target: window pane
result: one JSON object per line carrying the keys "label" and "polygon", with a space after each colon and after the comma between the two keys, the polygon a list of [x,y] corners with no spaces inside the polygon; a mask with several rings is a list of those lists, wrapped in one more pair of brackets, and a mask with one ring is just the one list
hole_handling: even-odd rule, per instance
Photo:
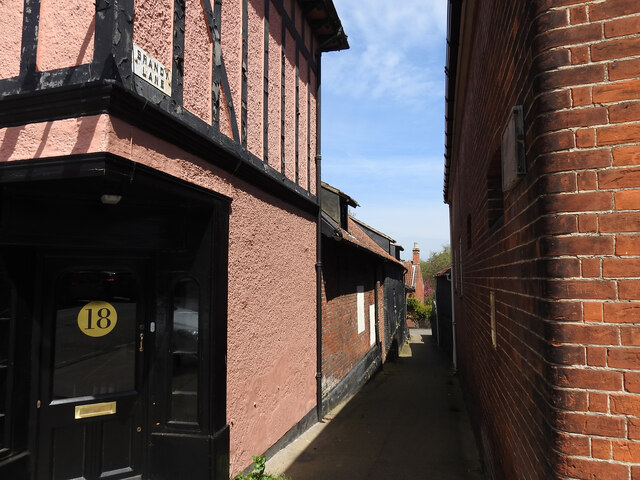
{"label": "window pane", "polygon": [[10,386],[11,371],[10,344],[13,335],[12,328],[12,305],[13,291],[11,286],[6,278],[0,278],[0,455],[10,447],[9,442],[9,401],[12,394]]}
{"label": "window pane", "polygon": [[53,384],[53,399],[62,399],[135,390],[135,352],[138,285],[133,273],[126,271],[80,270],[66,273],[58,280],[57,289],[55,340],[55,360]]}
{"label": "window pane", "polygon": [[199,292],[198,285],[193,279],[186,279],[177,283],[174,289],[172,322],[173,328],[171,340],[172,369],[171,388],[171,421],[191,423],[197,423],[198,417],[198,396],[199,344]]}

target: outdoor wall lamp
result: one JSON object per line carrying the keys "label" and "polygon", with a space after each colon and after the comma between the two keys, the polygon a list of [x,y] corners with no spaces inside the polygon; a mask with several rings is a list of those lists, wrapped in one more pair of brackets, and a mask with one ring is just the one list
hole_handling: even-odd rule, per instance
{"label": "outdoor wall lamp", "polygon": [[102,194],[100,198],[102,204],[109,205],[114,205],[118,204],[121,200],[122,199],[122,195],[114,194]]}

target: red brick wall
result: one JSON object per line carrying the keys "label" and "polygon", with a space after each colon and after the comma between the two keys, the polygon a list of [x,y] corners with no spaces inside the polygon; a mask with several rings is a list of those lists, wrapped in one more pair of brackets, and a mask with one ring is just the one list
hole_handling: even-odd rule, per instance
{"label": "red brick wall", "polygon": [[[640,479],[640,214],[640,3],[636,0],[536,0],[528,2],[494,1],[464,2],[475,9],[464,28],[458,73],[467,79],[456,91],[456,114],[449,194],[452,208],[452,248],[457,264],[455,269],[458,363],[489,465],[496,478]],[[503,194],[504,215],[490,227],[488,183],[492,162],[500,161],[500,143],[512,105],[524,105],[528,173],[512,190]],[[490,292],[495,294],[496,348],[492,346]]]}
{"label": "red brick wall", "polygon": [[[372,347],[370,343],[369,306],[375,303],[376,262],[371,255],[366,255],[345,244],[332,241],[323,241],[322,328],[323,376],[323,393],[330,391]],[[358,334],[357,315],[357,285],[364,286],[365,308],[365,330]]]}

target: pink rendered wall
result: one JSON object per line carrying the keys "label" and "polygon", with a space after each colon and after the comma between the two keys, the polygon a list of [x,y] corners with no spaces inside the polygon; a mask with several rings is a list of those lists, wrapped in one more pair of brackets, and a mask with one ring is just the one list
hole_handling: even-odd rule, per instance
{"label": "pink rendered wall", "polygon": [[219,113],[220,131],[229,138],[233,138],[232,122],[230,115],[230,111],[227,104],[227,95],[224,90],[223,86],[221,84],[220,91],[220,115]]}
{"label": "pink rendered wall", "polygon": [[295,133],[296,109],[296,89],[295,84],[296,80],[295,61],[295,56],[296,48],[294,38],[287,29],[285,41],[285,50],[286,54],[285,69],[285,146],[285,176],[295,182],[295,144],[296,140]]}
{"label": "pink rendered wall", "polygon": [[311,92],[310,99],[310,116],[311,120],[310,127],[310,147],[311,155],[309,169],[310,167],[310,192],[315,195],[317,191],[316,172],[317,126],[317,77],[313,70],[311,74],[310,85]]}
{"label": "pink rendered wall", "polygon": [[90,63],[93,59],[95,28],[95,2],[88,0],[41,0],[37,53],[37,71],[44,71]]}
{"label": "pink rendered wall", "polygon": [[107,115],[102,115],[73,119],[59,120],[52,122],[29,124],[23,126],[0,129],[0,161],[8,161],[60,156],[101,151],[105,151],[107,146],[106,127],[108,119]]}
{"label": "pink rendered wall", "polygon": [[20,69],[21,43],[23,19],[23,14],[24,0],[0,0],[0,6],[2,10],[0,17],[0,79],[3,79],[18,76]]}
{"label": "pink rendered wall", "polygon": [[[281,169],[282,149],[282,134],[284,133],[285,176],[294,182],[296,177],[296,146],[298,147],[299,185],[315,194],[316,115],[314,75],[308,80],[307,61],[303,54],[299,54],[299,112],[296,112],[296,42],[292,32],[287,31],[285,47],[285,125],[282,133],[281,69],[282,65],[282,16],[276,7],[269,1],[270,14],[269,18],[268,127],[268,163],[277,170]],[[203,8],[200,0],[187,0],[185,26],[184,107],[207,123],[211,123],[211,82],[212,40],[209,35]],[[248,10],[247,149],[259,158],[264,159],[264,18],[265,0],[250,0]],[[229,86],[227,91],[221,89],[220,108],[220,131],[232,139],[232,120],[227,102],[233,100],[236,126],[240,132],[242,72],[242,0],[225,0],[222,5],[221,44]],[[173,2],[169,0],[150,0],[150,2],[135,2],[134,41],[167,66],[171,64],[173,17]],[[301,31],[304,24],[306,46],[311,49],[311,29],[303,17],[301,8],[296,8],[295,24]],[[285,11],[291,13],[293,1],[285,0]],[[311,166],[308,157],[308,136],[311,143]],[[299,123],[297,146],[295,133],[296,117]],[[307,91],[311,87],[311,106],[307,100]],[[307,110],[311,115],[311,125],[307,124]],[[307,171],[312,177],[309,186]]]}
{"label": "pink rendered wall", "polygon": [[242,53],[242,7],[241,0],[223,0],[222,5],[221,36],[221,44],[223,57],[229,82],[230,92],[225,92],[228,101],[230,96],[233,102],[234,110],[236,115],[237,127],[240,131],[241,95]]}
{"label": "pink rendered wall", "polygon": [[308,136],[308,94],[308,63],[304,55],[300,54],[299,61],[299,112],[298,116],[299,122],[299,135],[298,139],[299,159],[299,185],[306,189],[308,185],[307,173],[308,169],[308,146],[307,142]]}
{"label": "pink rendered wall", "polygon": [[185,27],[184,81],[183,86],[183,107],[196,115],[207,123],[211,124],[212,114],[212,55],[213,39],[211,38],[205,13],[201,0],[186,0]]}
{"label": "pink rendered wall", "polygon": [[247,149],[259,158],[263,158],[263,153],[264,72],[264,22],[265,0],[249,0],[248,5],[248,72],[247,95],[248,112],[247,117]]}
{"label": "pink rendered wall", "polygon": [[302,8],[298,5],[296,5],[295,12],[295,24],[297,32],[302,33],[302,27],[304,21],[305,23],[304,17],[303,19]]}
{"label": "pink rendered wall", "polygon": [[288,16],[291,18],[293,9],[292,7],[293,3],[297,0],[283,0],[283,2],[282,2],[285,8],[285,10]]}
{"label": "pink rendered wall", "polygon": [[172,69],[173,27],[173,8],[174,0],[147,0],[141,1],[139,0],[134,2],[134,22],[133,41],[138,45],[168,68]]}
{"label": "pink rendered wall", "polygon": [[270,1],[269,32],[269,85],[268,108],[269,129],[268,134],[268,161],[271,166],[280,172],[281,158],[281,63],[282,41],[282,18],[275,7]]}
{"label": "pink rendered wall", "polygon": [[76,153],[108,152],[127,158],[233,198],[229,237],[229,271],[227,419],[231,426],[231,470],[234,474],[251,464],[251,456],[263,453],[315,406],[315,217],[306,214],[188,153],[122,121],[103,115],[0,129],[0,161],[7,161],[60,156]]}
{"label": "pink rendered wall", "polygon": [[304,39],[305,45],[312,56],[313,57],[314,55],[314,51],[313,53],[311,42],[312,44],[312,33],[311,28],[309,24],[305,18],[305,32]]}

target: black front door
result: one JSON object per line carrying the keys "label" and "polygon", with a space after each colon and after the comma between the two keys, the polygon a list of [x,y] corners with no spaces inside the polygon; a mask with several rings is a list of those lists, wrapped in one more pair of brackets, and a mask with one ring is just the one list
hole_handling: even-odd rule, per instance
{"label": "black front door", "polygon": [[38,402],[38,449],[37,476],[38,480],[105,479],[141,479],[144,470],[146,375],[145,348],[148,320],[148,263],[142,259],[116,257],[98,258],[48,257],[44,261],[44,274],[42,284],[42,335],[40,377],[40,398]]}
{"label": "black front door", "polygon": [[[229,430],[226,421],[226,332],[228,223],[231,200],[136,163],[109,156],[96,155],[57,160],[14,162],[0,167],[0,287],[5,288],[0,297],[0,478],[33,480],[128,479],[161,480],[228,479]],[[103,202],[102,194],[113,194],[121,200],[116,203]]]}

